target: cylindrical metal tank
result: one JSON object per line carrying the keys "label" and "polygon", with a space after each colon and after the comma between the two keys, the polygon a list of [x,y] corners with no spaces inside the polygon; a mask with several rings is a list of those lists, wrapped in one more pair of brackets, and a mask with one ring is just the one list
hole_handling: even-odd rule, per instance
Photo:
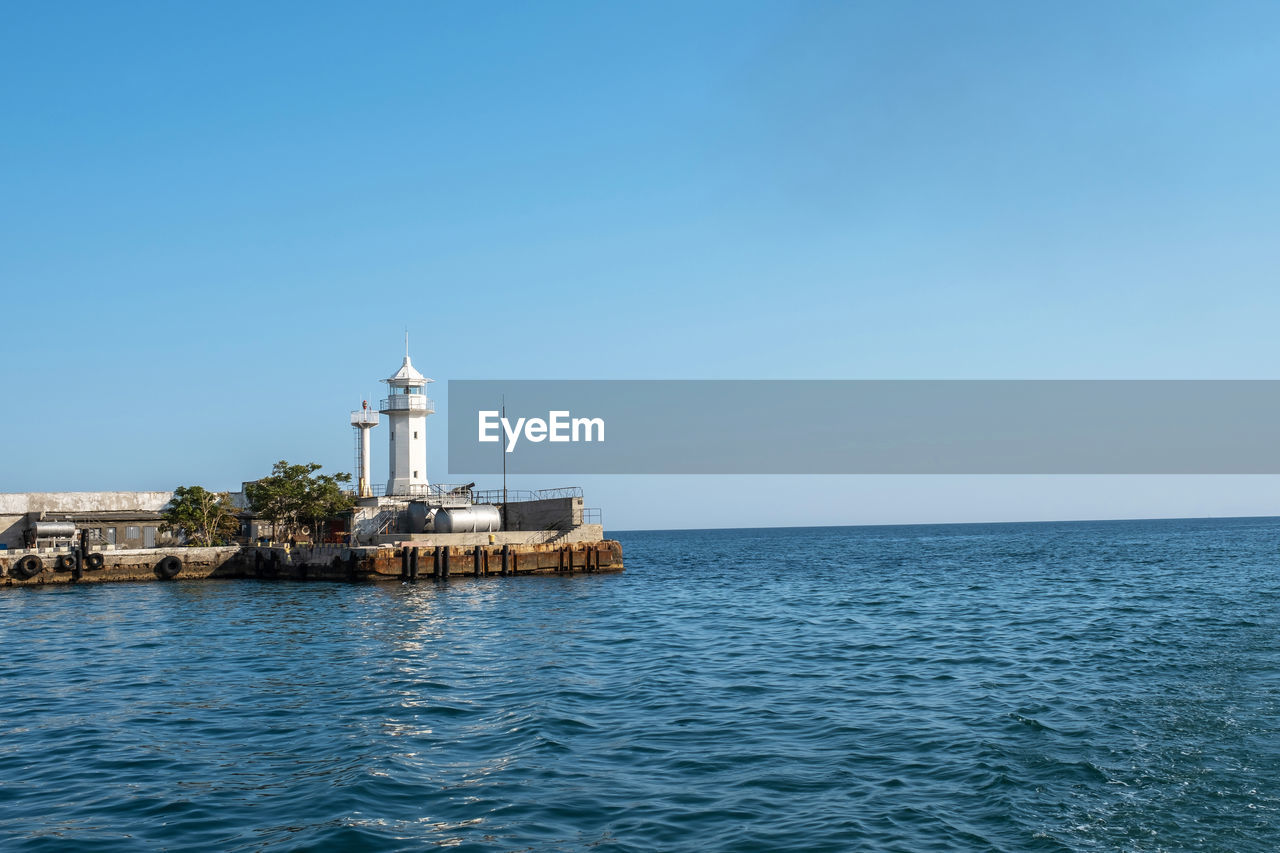
{"label": "cylindrical metal tank", "polygon": [[52,537],[74,537],[76,534],[76,525],[72,522],[54,522],[38,521],[34,523],[34,530],[35,536],[39,538]]}
{"label": "cylindrical metal tank", "polygon": [[411,502],[407,509],[407,527],[397,532],[410,533],[419,533],[428,530],[430,517],[429,508],[424,502]]}
{"label": "cylindrical metal tank", "polygon": [[434,531],[440,533],[488,532],[500,530],[500,515],[497,506],[487,505],[475,505],[465,508],[442,508],[434,514]]}

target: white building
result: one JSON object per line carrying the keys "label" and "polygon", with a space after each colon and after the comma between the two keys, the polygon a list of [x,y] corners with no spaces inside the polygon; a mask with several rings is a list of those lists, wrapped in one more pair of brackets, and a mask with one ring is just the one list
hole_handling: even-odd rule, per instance
{"label": "white building", "polygon": [[410,358],[406,352],[402,366],[392,377],[384,380],[389,386],[389,397],[382,400],[379,413],[387,416],[390,429],[389,450],[389,477],[386,489],[386,495],[408,495],[425,493],[428,486],[427,469],[426,417],[435,411],[434,402],[426,396],[426,385],[434,380],[425,377],[412,366]]}

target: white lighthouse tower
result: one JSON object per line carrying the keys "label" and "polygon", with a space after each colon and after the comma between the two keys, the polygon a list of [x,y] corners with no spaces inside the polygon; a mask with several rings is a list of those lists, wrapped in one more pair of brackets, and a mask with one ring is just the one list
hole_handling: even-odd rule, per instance
{"label": "white lighthouse tower", "polygon": [[356,434],[356,465],[358,472],[357,497],[372,497],[369,431],[379,424],[379,414],[375,411],[370,411],[368,401],[364,401],[361,410],[351,412],[351,424]]}
{"label": "white lighthouse tower", "polygon": [[379,412],[387,416],[390,429],[389,450],[389,478],[386,489],[386,495],[405,495],[422,493],[427,490],[428,482],[426,468],[427,452],[425,424],[426,416],[435,413],[434,402],[426,396],[426,384],[434,381],[425,377],[413,367],[406,348],[403,364],[393,376],[384,380],[389,386],[389,397],[382,400]]}

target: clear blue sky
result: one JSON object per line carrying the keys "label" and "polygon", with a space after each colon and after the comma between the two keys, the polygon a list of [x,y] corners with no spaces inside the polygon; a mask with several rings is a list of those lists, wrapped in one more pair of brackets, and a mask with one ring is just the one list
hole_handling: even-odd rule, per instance
{"label": "clear blue sky", "polygon": [[[4,416],[0,421],[0,491],[234,487],[283,457],[350,471],[353,447],[346,415],[397,367],[407,325],[417,366],[437,378],[1276,378],[1280,300],[1280,7],[1272,3],[733,3],[9,3],[0,35],[0,263]],[[1280,513],[1280,482],[1273,478],[663,478],[589,479],[589,498],[615,527]],[[432,478],[447,478],[443,417],[430,421]],[[375,480],[385,477],[385,430],[375,433]],[[670,505],[673,488],[698,497],[696,511]]]}

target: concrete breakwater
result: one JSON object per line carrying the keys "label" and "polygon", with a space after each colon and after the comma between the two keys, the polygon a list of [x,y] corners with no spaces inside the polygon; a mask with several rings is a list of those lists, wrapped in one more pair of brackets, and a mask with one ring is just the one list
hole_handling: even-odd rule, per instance
{"label": "concrete breakwater", "polygon": [[623,571],[622,547],[616,540],[531,543],[455,543],[409,542],[360,547],[331,545],[283,547],[232,546],[218,547],[175,547],[108,551],[92,550],[80,555],[72,549],[39,552],[23,550],[0,552],[0,582],[3,586],[201,579],[271,579],[301,581],[365,582],[415,580]]}

